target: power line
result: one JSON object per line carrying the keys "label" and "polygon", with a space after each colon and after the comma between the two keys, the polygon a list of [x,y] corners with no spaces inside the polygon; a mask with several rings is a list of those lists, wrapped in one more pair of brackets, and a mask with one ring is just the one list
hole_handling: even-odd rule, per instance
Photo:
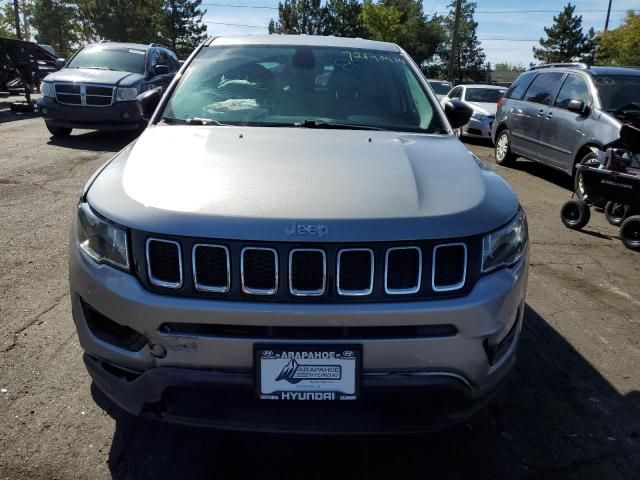
{"label": "power line", "polygon": [[[473,13],[478,14],[524,14],[561,13],[557,10],[477,10]],[[605,9],[587,9],[579,11],[577,10],[573,13],[605,13],[609,10]],[[618,9],[616,10],[611,10],[611,12],[615,12],[640,11],[640,10],[628,9]]]}
{"label": "power line", "polygon": [[255,5],[246,5],[232,4],[210,3],[204,3],[200,6],[226,7],[235,8],[244,8],[259,9],[263,9],[278,10],[278,7],[269,6]]}

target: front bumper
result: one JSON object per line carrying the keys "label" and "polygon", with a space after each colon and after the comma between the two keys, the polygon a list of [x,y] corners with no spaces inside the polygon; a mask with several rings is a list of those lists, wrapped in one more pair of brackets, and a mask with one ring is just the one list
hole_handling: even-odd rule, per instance
{"label": "front bumper", "polygon": [[102,130],[135,130],[141,126],[142,120],[137,102],[133,101],[127,102],[115,102],[110,106],[103,107],[67,105],[58,103],[55,99],[42,96],[37,101],[37,108],[47,125],[55,127]]}
{"label": "front bumper", "polygon": [[469,137],[487,139],[491,140],[491,131],[493,123],[495,119],[491,117],[488,117],[484,120],[479,120],[472,117],[466,125],[462,127],[462,135]]}
{"label": "front bumper", "polygon": [[[304,432],[360,433],[435,430],[464,420],[488,402],[504,382],[513,365],[522,322],[528,269],[526,257],[512,268],[501,270],[481,278],[468,296],[454,299],[367,304],[311,304],[265,303],[169,297],[147,292],[134,276],[89,260],[72,244],[70,251],[70,280],[73,315],[88,369],[96,385],[117,404],[132,414],[156,417],[167,421],[233,429]],[[331,326],[454,325],[458,331],[455,335],[413,338],[380,338],[310,341],[287,340],[283,343],[314,343],[318,344],[359,343],[363,349],[361,400],[328,404],[299,402],[295,404],[256,400],[253,347],[255,343],[269,343],[269,338],[259,338],[167,333],[160,330],[160,325],[170,323],[214,325]],[[137,351],[128,351],[98,338],[89,327],[83,308],[83,302],[113,321],[136,330],[146,337],[147,343]],[[500,341],[508,336],[510,342],[496,361],[490,364],[485,346],[488,340]]]}

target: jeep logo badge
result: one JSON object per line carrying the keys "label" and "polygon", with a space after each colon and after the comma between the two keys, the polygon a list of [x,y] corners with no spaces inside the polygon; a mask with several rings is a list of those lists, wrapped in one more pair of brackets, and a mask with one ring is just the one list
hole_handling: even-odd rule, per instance
{"label": "jeep logo badge", "polygon": [[318,238],[322,238],[328,235],[329,231],[328,226],[320,224],[316,225],[312,224],[300,224],[295,222],[291,222],[289,226],[285,228],[285,233],[288,235],[302,235],[317,236]]}

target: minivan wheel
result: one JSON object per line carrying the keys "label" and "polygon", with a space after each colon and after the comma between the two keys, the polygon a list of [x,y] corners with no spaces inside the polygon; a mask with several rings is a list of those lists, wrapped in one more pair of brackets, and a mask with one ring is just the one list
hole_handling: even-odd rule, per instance
{"label": "minivan wheel", "polygon": [[72,131],[72,128],[56,127],[45,124],[49,132],[55,137],[65,137],[70,135]]}
{"label": "minivan wheel", "polygon": [[588,205],[584,201],[578,200],[569,200],[561,207],[561,220],[566,227],[574,230],[578,230],[586,226],[590,219],[590,210]]}
{"label": "minivan wheel", "polygon": [[611,201],[608,201],[605,206],[604,210],[605,216],[608,222],[612,225],[616,226],[620,226],[629,214],[630,207],[624,204]]}
{"label": "minivan wheel", "polygon": [[[582,200],[586,194],[585,193],[584,185],[581,173],[576,169],[574,177],[574,191],[578,199]],[[596,154],[594,152],[590,152],[583,156],[579,163],[585,165],[598,166],[599,164]]]}
{"label": "minivan wheel", "polygon": [[640,215],[629,216],[626,220],[623,220],[620,231],[620,237],[624,245],[628,248],[636,251],[640,251]]}
{"label": "minivan wheel", "polygon": [[495,148],[495,159],[497,164],[503,166],[512,166],[515,162],[516,156],[511,152],[510,139],[509,131],[505,129],[500,132],[496,141]]}

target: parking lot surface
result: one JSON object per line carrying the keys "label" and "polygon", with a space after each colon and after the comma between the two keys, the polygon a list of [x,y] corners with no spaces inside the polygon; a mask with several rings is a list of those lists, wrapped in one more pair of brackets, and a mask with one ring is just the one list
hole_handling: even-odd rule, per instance
{"label": "parking lot surface", "polygon": [[516,369],[507,387],[490,408],[466,424],[437,434],[389,437],[301,437],[214,432],[172,426],[133,418],[121,412],[93,387],[81,361],[81,353],[71,316],[67,280],[67,255],[69,228],[83,184],[102,163],[133,139],[132,135],[77,132],[65,140],[51,140],[40,117],[11,114],[0,104],[0,479],[270,478],[527,479],[640,479],[640,254],[625,249],[602,214],[596,212],[584,232],[569,231],[560,223],[559,208],[570,196],[570,180],[558,172],[521,159],[513,170],[496,166],[488,144],[467,145],[512,185],[528,214],[531,243],[531,265],[525,323]]}

